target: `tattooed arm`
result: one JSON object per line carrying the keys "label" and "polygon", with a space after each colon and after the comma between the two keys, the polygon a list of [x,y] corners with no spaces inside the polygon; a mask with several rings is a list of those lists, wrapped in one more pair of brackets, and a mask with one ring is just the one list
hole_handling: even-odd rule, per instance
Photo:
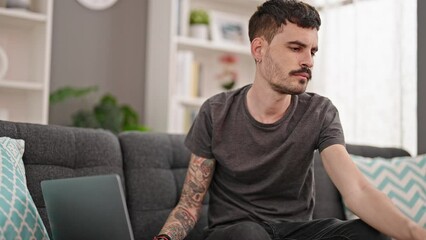
{"label": "tattooed arm", "polygon": [[160,233],[161,234],[166,234],[171,237],[172,240],[182,240],[195,225],[199,218],[202,208],[202,203],[211,181],[214,172],[215,164],[215,159],[206,159],[192,154],[184,184],[179,202],[169,216]]}

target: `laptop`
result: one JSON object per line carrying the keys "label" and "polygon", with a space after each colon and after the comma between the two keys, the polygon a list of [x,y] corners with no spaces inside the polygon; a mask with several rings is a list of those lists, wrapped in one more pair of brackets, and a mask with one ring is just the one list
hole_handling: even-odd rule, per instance
{"label": "laptop", "polygon": [[128,213],[123,189],[120,178],[116,173],[111,175],[104,175],[48,180],[42,181],[41,186],[49,220],[53,239],[56,240],[90,240],[134,240],[133,233]]}

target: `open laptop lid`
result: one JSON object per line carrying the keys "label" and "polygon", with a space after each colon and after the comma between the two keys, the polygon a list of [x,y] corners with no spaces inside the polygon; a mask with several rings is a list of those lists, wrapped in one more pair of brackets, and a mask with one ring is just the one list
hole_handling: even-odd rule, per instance
{"label": "open laptop lid", "polygon": [[132,240],[134,239],[126,204],[123,188],[121,184],[120,177],[116,174],[111,175],[106,175],[59,179],[42,181],[41,185],[44,199],[54,240],[73,240],[77,239],[82,240],[86,239],[121,240]]}

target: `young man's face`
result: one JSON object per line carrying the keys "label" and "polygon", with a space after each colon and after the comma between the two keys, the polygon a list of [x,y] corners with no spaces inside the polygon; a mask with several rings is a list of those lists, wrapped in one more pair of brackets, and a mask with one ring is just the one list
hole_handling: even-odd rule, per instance
{"label": "young man's face", "polygon": [[306,89],[308,82],[311,78],[311,70],[314,64],[313,58],[318,49],[318,31],[314,28],[302,28],[292,23],[288,22],[286,25],[282,24],[282,29],[275,35],[270,44],[267,44],[262,61],[261,68],[262,74],[265,79],[274,90],[282,94],[298,94],[303,93]]}

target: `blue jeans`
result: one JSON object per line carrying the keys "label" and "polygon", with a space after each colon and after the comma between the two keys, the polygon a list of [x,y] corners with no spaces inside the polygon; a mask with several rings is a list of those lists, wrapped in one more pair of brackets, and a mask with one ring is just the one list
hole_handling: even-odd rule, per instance
{"label": "blue jeans", "polygon": [[390,239],[365,223],[361,220],[350,220],[344,221],[336,219],[318,219],[306,222],[295,222],[271,223],[241,222],[235,224],[222,227],[218,227],[210,231],[206,232],[206,240],[291,240],[388,240]]}

